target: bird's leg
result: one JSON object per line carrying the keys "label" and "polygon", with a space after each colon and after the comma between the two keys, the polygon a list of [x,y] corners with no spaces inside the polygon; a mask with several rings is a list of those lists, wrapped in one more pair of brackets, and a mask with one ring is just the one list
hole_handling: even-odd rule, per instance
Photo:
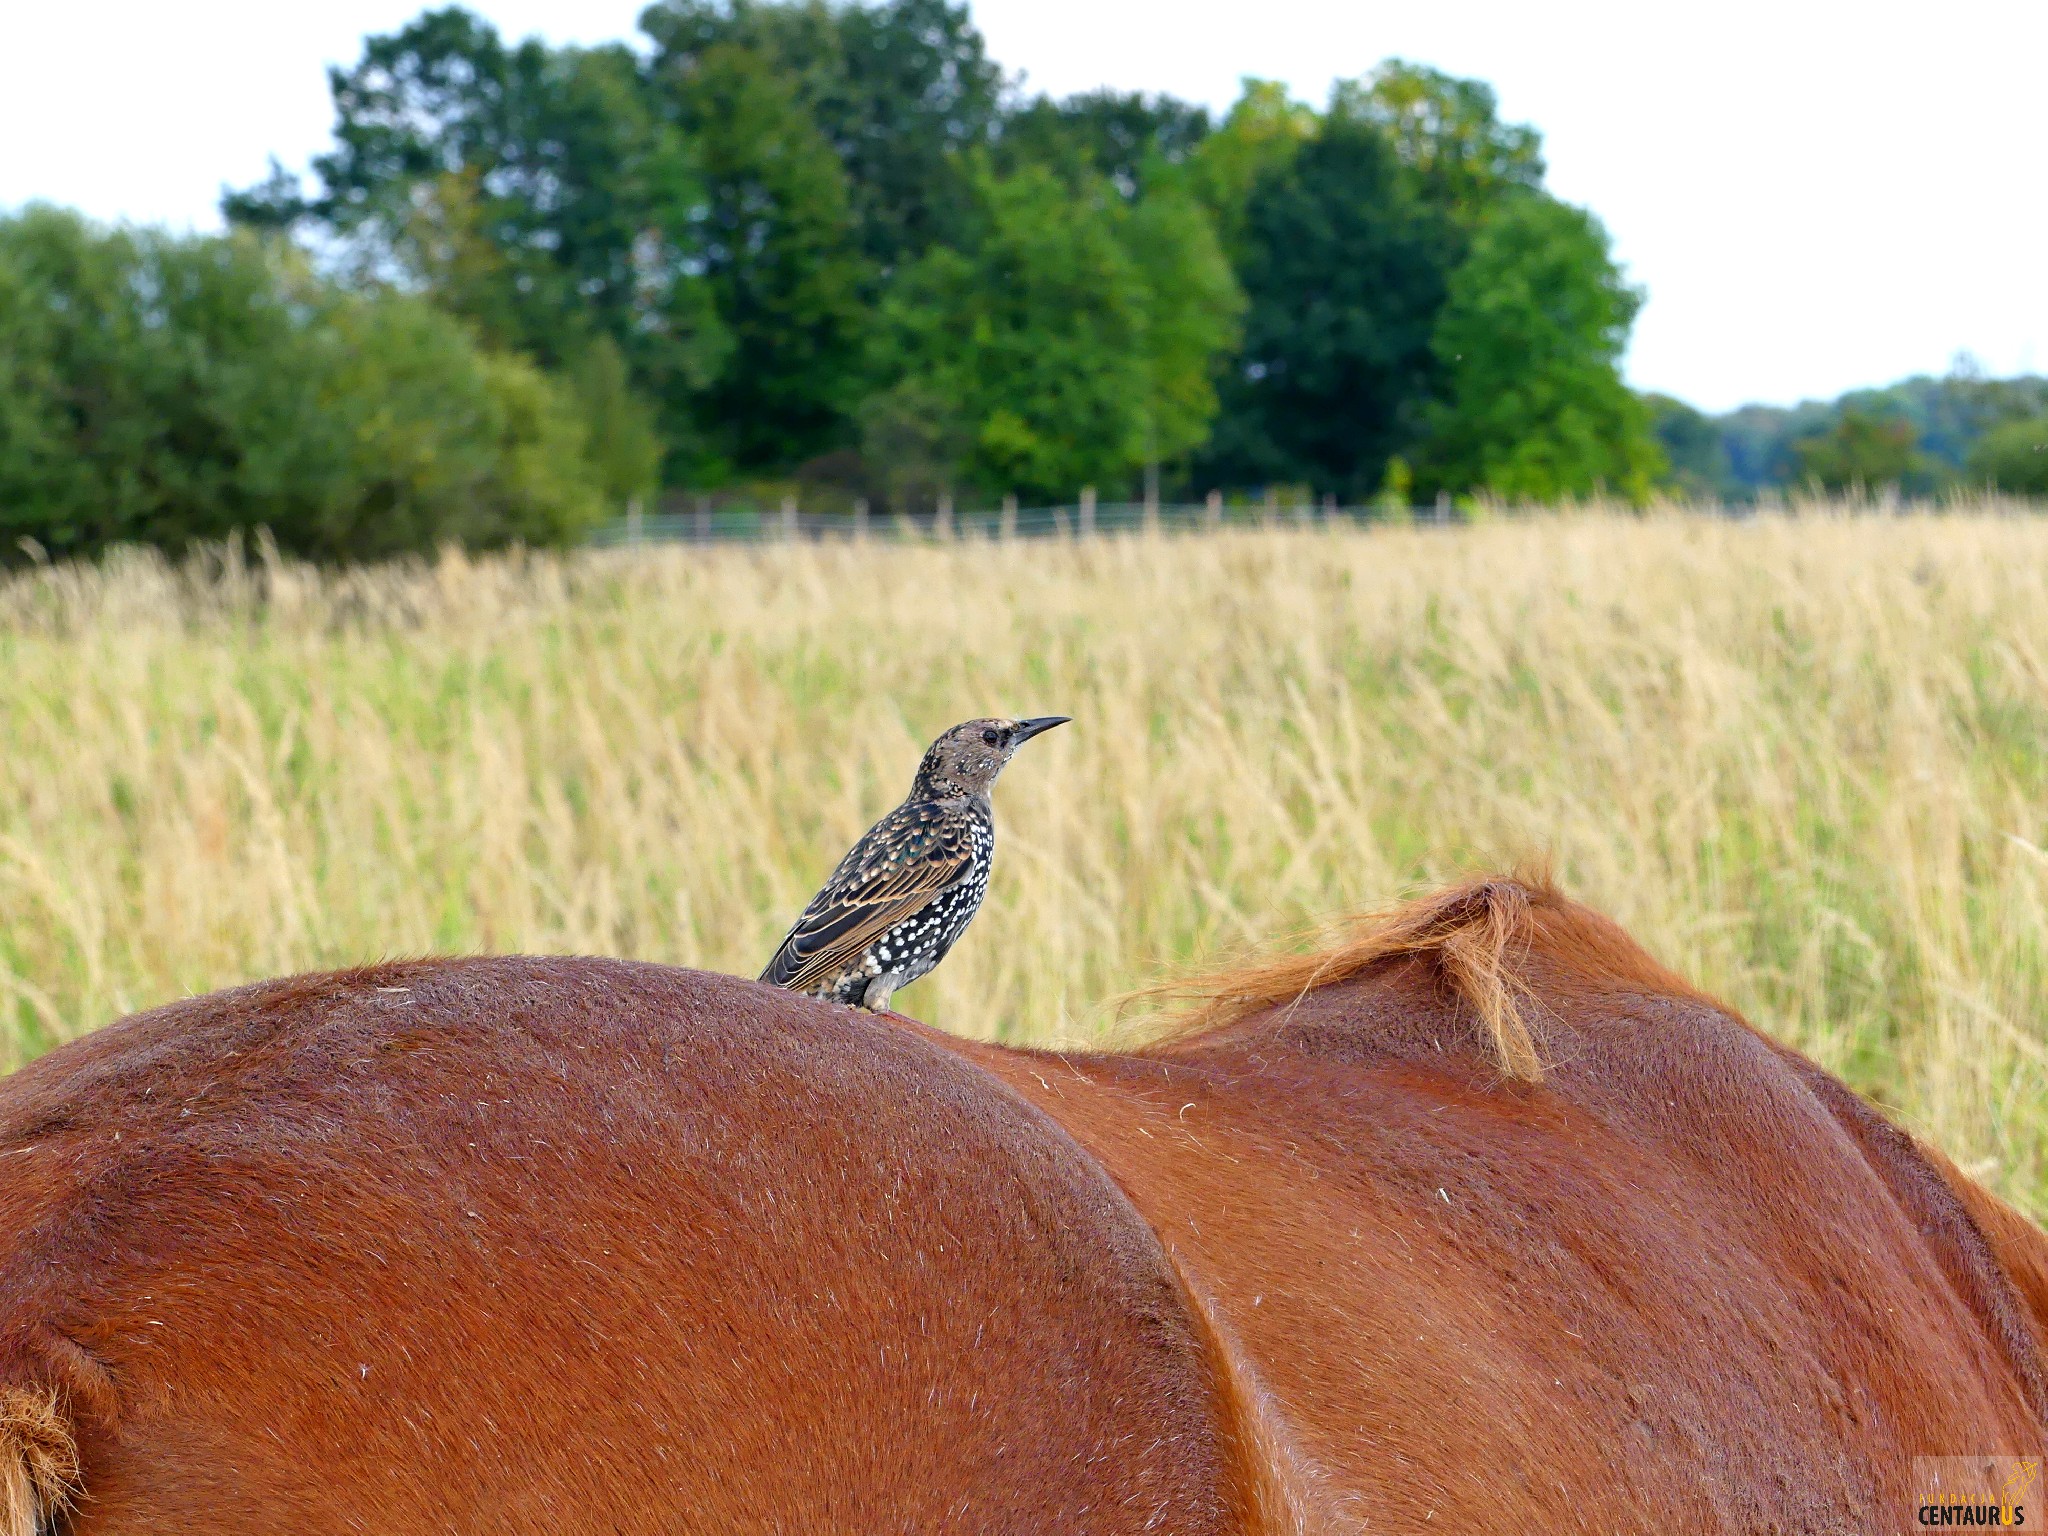
{"label": "bird's leg", "polygon": [[861,1006],[868,1010],[877,1012],[888,1011],[891,994],[902,982],[902,975],[895,971],[886,971],[869,981],[863,992]]}

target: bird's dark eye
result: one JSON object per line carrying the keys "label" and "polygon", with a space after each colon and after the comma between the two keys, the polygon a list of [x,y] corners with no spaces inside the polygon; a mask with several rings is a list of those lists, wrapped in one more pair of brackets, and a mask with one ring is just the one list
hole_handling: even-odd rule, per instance
{"label": "bird's dark eye", "polygon": [[985,744],[992,746],[999,744],[1001,737],[999,732],[994,729],[984,729],[981,735]]}

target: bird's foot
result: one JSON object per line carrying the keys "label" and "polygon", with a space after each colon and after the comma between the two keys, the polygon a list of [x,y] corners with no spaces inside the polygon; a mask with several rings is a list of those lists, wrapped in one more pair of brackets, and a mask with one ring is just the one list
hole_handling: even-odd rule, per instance
{"label": "bird's foot", "polygon": [[892,993],[902,982],[903,978],[898,972],[890,971],[877,976],[868,983],[861,997],[861,1006],[870,1011],[877,1012],[890,1012],[889,1004]]}

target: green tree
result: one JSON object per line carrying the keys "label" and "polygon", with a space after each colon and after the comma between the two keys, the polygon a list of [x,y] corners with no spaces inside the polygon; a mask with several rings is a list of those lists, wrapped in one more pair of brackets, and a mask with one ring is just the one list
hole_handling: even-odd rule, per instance
{"label": "green tree", "polygon": [[310,397],[315,409],[333,423],[340,451],[320,497],[301,496],[284,477],[249,507],[249,523],[266,523],[284,548],[324,558],[370,559],[452,543],[475,547],[573,542],[607,512],[598,471],[587,458],[586,428],[569,397],[523,358],[480,352],[460,325],[418,300],[388,294],[331,296],[324,357]]}
{"label": "green tree", "polygon": [[726,43],[673,62],[670,86],[682,122],[696,144],[709,194],[703,229],[705,267],[733,347],[728,366],[699,402],[699,416],[720,460],[701,467],[712,472],[779,468],[835,447],[852,436],[852,417],[866,382],[869,265],[860,251],[844,166],[799,104],[790,81],[757,52]]}
{"label": "green tree", "polygon": [[1502,196],[1540,189],[1544,171],[1539,134],[1529,126],[1500,122],[1495,94],[1488,85],[1396,59],[1387,61],[1363,81],[1339,81],[1333,92],[1330,117],[1362,124],[1383,133],[1416,181],[1418,196],[1428,204],[1446,211],[1467,227],[1475,226]]}
{"label": "green tree", "polygon": [[1144,465],[1184,453],[1201,440],[1214,406],[1209,384],[1218,355],[1229,345],[1236,297],[1227,266],[1199,206],[1177,191],[1129,205],[1100,179],[1077,190],[1046,167],[1030,167],[1009,176],[985,175],[978,183],[981,230],[967,250],[935,249],[906,273],[888,299],[889,352],[897,382],[868,409],[868,449],[879,462],[912,446],[921,478],[1042,497],[1068,496],[1083,484],[1126,486]]}
{"label": "green tree", "polygon": [[1222,123],[1189,155],[1187,186],[1210,213],[1220,239],[1235,268],[1241,269],[1251,251],[1247,237],[1248,209],[1253,192],[1263,179],[1283,174],[1302,145],[1314,137],[1319,119],[1311,107],[1293,100],[1280,82],[1245,78],[1240,97]]}
{"label": "green tree", "polygon": [[1851,391],[1835,402],[1835,413],[1853,409],[1881,417],[1911,421],[1916,434],[1915,449],[1923,463],[1913,478],[1925,487],[1965,467],[1971,448],[1984,435],[2007,422],[2048,413],[2048,380],[2032,377],[1993,379],[1984,376],[1980,363],[1963,353],[1944,377],[1917,376],[1883,388]]}
{"label": "green tree", "polygon": [[[1972,461],[1981,441],[2006,424],[2048,416],[2048,379],[2030,376],[1991,380],[1966,353],[1945,377],[1916,376],[1885,387],[1851,391],[1832,401],[1805,401],[1790,407],[1748,405],[1714,418],[1714,428],[1727,452],[1734,492],[1749,493],[1773,486],[1796,486],[1827,479],[1839,487],[1894,483],[1913,494],[1926,494],[1957,480],[1982,482],[1982,470]],[[1898,434],[1900,422],[1911,428],[1910,452],[1902,457],[1898,446],[1863,440]],[[1843,418],[1853,413],[1864,419],[1843,428]],[[1876,423],[1896,424],[1881,431]]]}
{"label": "green tree", "polygon": [[1144,420],[1145,464],[1152,468],[1185,460],[1206,441],[1219,409],[1217,382],[1223,360],[1236,345],[1245,301],[1208,213],[1179,176],[1157,177],[1121,219],[1121,236],[1141,282],[1140,306],[1137,312],[1137,351],[1147,384],[1140,403]]}
{"label": "green tree", "polygon": [[964,6],[941,0],[886,0],[882,4],[760,3],[746,0],[658,0],[640,19],[655,45],[652,76],[657,87],[686,73],[689,62],[723,46],[751,53],[788,84],[798,105],[842,160],[862,250],[877,273],[886,273],[934,245],[965,238],[975,207],[965,157],[991,143],[1001,117],[1003,82]]}
{"label": "green tree", "polygon": [[406,295],[346,293],[316,279],[297,254],[250,237],[178,239],[159,234],[97,231],[72,214],[34,208],[0,223],[0,548],[11,556],[24,536],[53,554],[89,553],[112,542],[147,542],[170,548],[267,525],[286,549],[323,558],[364,558],[454,541],[477,545],[571,540],[603,514],[603,504],[575,409],[529,364],[481,353],[461,323]]}
{"label": "green tree", "polygon": [[[336,147],[313,161],[313,193],[275,167],[268,183],[224,199],[224,211],[239,224],[309,232],[344,250],[358,282],[390,281],[430,293],[438,305],[470,321],[489,345],[527,353],[550,369],[575,370],[584,354],[604,337],[627,363],[635,394],[657,403],[662,432],[680,445],[690,442],[695,399],[722,367],[729,345],[705,277],[700,225],[706,194],[689,141],[646,91],[634,56],[623,47],[552,49],[534,40],[508,47],[488,23],[459,7],[428,12],[394,34],[369,37],[357,65],[329,72],[337,112]],[[599,433],[614,433],[617,423],[593,423]]]}
{"label": "green tree", "polygon": [[621,509],[634,500],[649,501],[659,489],[665,447],[652,409],[635,392],[622,354],[608,336],[599,336],[573,359],[561,379],[572,395],[588,436],[585,455],[610,506]]}
{"label": "green tree", "polygon": [[1528,193],[1501,200],[1473,236],[1470,253],[1454,274],[1431,341],[1445,381],[1417,467],[1422,488],[1481,489],[1509,499],[1550,500],[1602,491],[1641,500],[1666,464],[1650,431],[1649,409],[1622,381],[1618,366],[1642,295],[1627,284],[1611,258],[1606,232],[1590,214],[1540,194]]}
{"label": "green tree", "polygon": [[1673,397],[1652,393],[1642,397],[1650,415],[1652,432],[1669,465],[1662,484],[1682,496],[1698,500],[1731,499],[1742,489],[1735,479],[1728,449],[1719,424],[1710,416]]}
{"label": "green tree", "polygon": [[[1508,211],[1531,199],[1543,203],[1540,140],[1532,128],[1500,121],[1493,92],[1484,84],[1393,60],[1363,80],[1339,82],[1320,118],[1293,104],[1278,87],[1248,81],[1244,99],[1194,156],[1189,175],[1214,213],[1249,299],[1244,349],[1225,377],[1222,415],[1199,468],[1213,483],[1306,483],[1353,498],[1381,489],[1394,459],[1427,461],[1426,435],[1448,422],[1443,410],[1455,359],[1435,344],[1452,283],[1489,227],[1531,217]],[[1610,393],[1585,405],[1589,421],[1630,408]],[[1535,393],[1566,383],[1526,381]],[[1498,266],[1500,233],[1488,260]],[[1600,381],[1598,368],[1576,378]]]}
{"label": "green tree", "polygon": [[1453,247],[1447,224],[1418,200],[1385,134],[1350,117],[1330,117],[1310,140],[1262,174],[1245,205],[1238,274],[1247,298],[1242,347],[1221,385],[1223,409],[1199,472],[1213,484],[1306,483],[1358,498],[1377,490],[1389,458],[1413,442],[1437,372],[1431,339]]}
{"label": "green tree", "polygon": [[1792,443],[1800,482],[1830,491],[1903,486],[1920,468],[1916,447],[1917,433],[1911,422],[1899,417],[1885,417],[1853,407],[1842,411],[1827,430]]}
{"label": "green tree", "polygon": [[1103,89],[1056,101],[1042,96],[1011,112],[1002,124],[997,165],[1005,171],[1032,164],[1049,168],[1076,184],[1104,178],[1126,199],[1137,197],[1152,172],[1187,162],[1211,131],[1207,110],[1164,95],[1150,96]]}
{"label": "green tree", "polygon": [[1989,431],[1974,444],[1966,462],[1971,479],[2011,494],[2048,498],[2048,414],[2034,418],[2009,421]]}

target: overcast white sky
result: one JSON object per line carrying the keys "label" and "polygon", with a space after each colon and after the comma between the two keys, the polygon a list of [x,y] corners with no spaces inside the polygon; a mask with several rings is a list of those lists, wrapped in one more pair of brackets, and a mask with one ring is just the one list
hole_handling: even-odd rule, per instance
{"label": "overcast white sky", "polygon": [[[1280,79],[1319,104],[1332,82],[1395,54],[1492,82],[1507,116],[1542,130],[1554,191],[1599,213],[1631,274],[1650,293],[1628,362],[1631,381],[1719,410],[1749,400],[1782,402],[1944,369],[1964,349],[1995,373],[2048,369],[2048,4],[2041,0],[1722,1],[1715,5],[1579,0],[1380,4],[1373,0],[976,0],[972,8],[998,61],[1054,94],[1103,86],[1164,91],[1224,108],[1246,73]],[[354,59],[365,32],[394,28],[423,7],[408,0],[194,0],[0,1],[0,209],[47,198],[105,217],[214,228],[219,188],[259,178],[272,152],[295,168],[326,144],[331,123],[323,66]],[[479,0],[475,6],[509,34],[588,42],[630,36],[641,0]]]}

